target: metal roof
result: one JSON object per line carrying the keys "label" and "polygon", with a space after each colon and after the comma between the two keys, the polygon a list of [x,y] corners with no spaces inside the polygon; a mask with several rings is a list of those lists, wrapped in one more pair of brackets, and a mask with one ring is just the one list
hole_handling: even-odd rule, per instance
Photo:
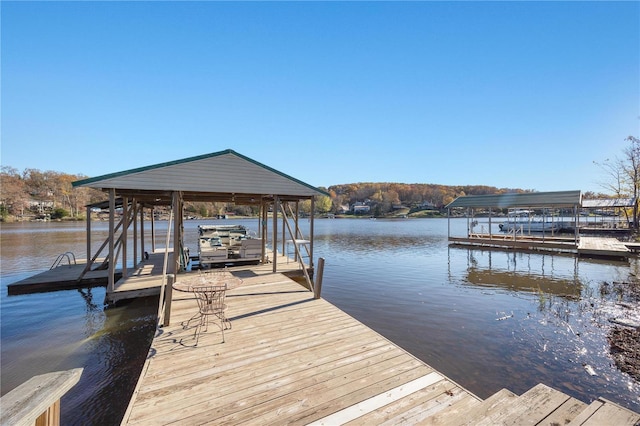
{"label": "metal roof", "polygon": [[605,208],[628,207],[633,207],[635,203],[635,198],[620,198],[616,199],[586,199],[582,201],[582,208]]}
{"label": "metal roof", "polygon": [[572,191],[540,192],[481,195],[463,196],[457,198],[446,207],[449,208],[460,207],[479,208],[499,208],[522,207],[569,207],[580,206],[581,202],[581,190],[574,190]]}
{"label": "metal roof", "polygon": [[100,189],[116,188],[117,193],[130,196],[155,196],[159,193],[166,194],[171,191],[182,191],[185,195],[185,199],[211,200],[211,194],[219,194],[217,200],[243,198],[247,201],[262,197],[275,195],[298,198],[309,198],[316,195],[330,195],[321,190],[229,149],[224,151],[118,172],[73,182],[73,187],[88,187]]}

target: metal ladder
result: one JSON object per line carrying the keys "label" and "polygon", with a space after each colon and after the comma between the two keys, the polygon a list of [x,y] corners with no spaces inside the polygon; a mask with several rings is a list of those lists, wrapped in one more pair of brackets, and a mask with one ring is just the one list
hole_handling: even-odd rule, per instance
{"label": "metal ladder", "polygon": [[55,268],[61,265],[64,259],[67,259],[67,264],[70,265],[74,265],[76,264],[76,260],[75,256],[72,252],[68,251],[67,252],[60,254],[53,263],[50,268],[50,270]]}

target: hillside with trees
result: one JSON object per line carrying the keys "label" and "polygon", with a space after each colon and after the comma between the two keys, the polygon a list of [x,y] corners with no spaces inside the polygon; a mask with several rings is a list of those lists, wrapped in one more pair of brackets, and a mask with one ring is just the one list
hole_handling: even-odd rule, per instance
{"label": "hillside with trees", "polygon": [[[362,214],[379,217],[397,214],[409,214],[424,211],[439,213],[449,203],[458,196],[532,192],[528,190],[512,188],[499,188],[481,185],[450,186],[440,184],[363,182],[335,185],[321,189],[329,193],[331,197],[319,197],[315,204],[317,215],[336,214],[355,215]],[[42,171],[35,169],[25,169],[22,173],[11,167],[3,166],[0,175],[0,218],[5,221],[16,220],[59,219],[63,218],[84,219],[86,214],[85,205],[107,200],[106,194],[98,190],[83,187],[74,189],[71,182],[87,178],[83,175],[74,175],[53,171]],[[185,204],[185,214],[194,217],[213,217],[226,214],[246,216],[256,216],[259,209],[255,206],[245,206],[222,203],[200,203]],[[306,214],[310,214],[310,202],[302,203],[301,211]]]}
{"label": "hillside with trees", "polygon": [[353,183],[332,186],[328,188],[332,201],[332,212],[337,213],[346,210],[347,206],[352,206],[357,203],[368,205],[372,214],[376,216],[382,216],[390,214],[395,210],[412,211],[428,209],[435,210],[441,210],[458,196],[531,192],[521,189],[499,188],[479,185],[451,186],[436,184],[422,184],[416,183],[412,184],[398,183]]}

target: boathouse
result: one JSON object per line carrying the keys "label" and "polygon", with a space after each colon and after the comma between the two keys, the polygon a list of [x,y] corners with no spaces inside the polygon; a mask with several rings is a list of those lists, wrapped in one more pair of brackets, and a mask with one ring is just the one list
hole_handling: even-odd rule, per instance
{"label": "boathouse", "polygon": [[[632,243],[624,243],[612,237],[594,237],[581,235],[580,216],[583,207],[592,208],[596,204],[584,206],[581,190],[567,191],[516,193],[469,196],[458,197],[446,207],[448,211],[448,241],[455,246],[471,246],[569,253],[583,256],[625,259],[633,255]],[[465,217],[467,222],[465,235],[452,235],[451,221],[452,217]]]}
{"label": "boathouse", "polygon": [[[83,274],[98,268],[108,268],[107,302],[116,302],[121,299],[155,294],[166,285],[167,277],[184,271],[188,260],[183,239],[184,202],[221,202],[260,207],[259,236],[262,246],[259,263],[272,263],[273,272],[278,272],[277,255],[269,256],[267,245],[269,241],[269,222],[271,222],[271,252],[276,253],[280,245],[284,254],[286,244],[292,244],[296,259],[302,263],[303,256],[300,250],[306,250],[304,257],[308,263],[302,270],[310,287],[314,286],[310,276],[313,271],[313,214],[310,219],[310,235],[302,235],[298,222],[300,201],[310,200],[313,211],[315,196],[329,195],[321,190],[229,149],[222,151],[90,178],[73,182],[73,187],[87,187],[99,189],[108,194],[109,227],[108,238],[96,253],[91,253],[91,221],[87,221],[87,263]],[[155,249],[154,209],[160,206],[170,206],[171,213],[164,248],[160,252]],[[161,255],[163,259],[155,265],[161,265],[162,273],[141,274],[135,270],[144,261],[149,262]],[[145,247],[145,216],[151,219],[152,248]],[[282,218],[282,229],[279,233],[278,217]],[[87,217],[91,208],[96,206],[87,206]]]}
{"label": "boathouse", "polygon": [[[538,216],[544,222],[560,221],[558,217],[572,217],[573,223],[577,224],[579,211],[582,201],[581,190],[573,191],[541,192],[499,194],[466,196],[459,197],[446,206],[449,218],[452,218],[452,211],[462,209],[468,220],[467,237],[477,236],[478,232],[476,232],[479,222],[475,220],[475,216],[487,217],[486,227],[481,228],[481,232],[490,238],[496,234],[494,225],[504,221],[505,211],[508,216],[525,213],[531,221],[530,213],[539,212]],[[549,227],[551,233],[559,227]],[[565,213],[559,215],[555,214],[561,210]],[[451,239],[451,229],[449,225],[449,236]],[[575,231],[577,241],[577,226]],[[514,237],[518,232],[512,232]],[[499,222],[494,221],[497,216]],[[566,225],[563,220],[562,226]]]}

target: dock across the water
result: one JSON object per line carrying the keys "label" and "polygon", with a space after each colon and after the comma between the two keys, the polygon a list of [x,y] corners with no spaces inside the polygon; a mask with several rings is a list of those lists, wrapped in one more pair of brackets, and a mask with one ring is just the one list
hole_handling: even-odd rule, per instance
{"label": "dock across the water", "polygon": [[572,254],[585,257],[594,257],[614,259],[625,259],[636,256],[639,248],[636,244],[622,242],[615,238],[611,237],[581,236],[577,242],[574,238],[551,236],[529,235],[519,235],[515,237],[511,234],[483,234],[473,233],[465,237],[449,237],[450,245],[458,246],[496,248],[514,250],[550,252]]}
{"label": "dock across the water", "polygon": [[312,293],[281,273],[271,273],[269,265],[229,269],[235,276],[242,279],[242,284],[227,292],[227,315],[233,327],[224,331],[225,340],[222,344],[220,329],[213,325],[201,334],[196,345],[192,318],[198,309],[193,293],[173,291],[170,325],[160,328],[153,341],[138,383],[122,423],[127,425],[168,424],[311,424],[318,425],[427,424],[448,425],[471,424],[568,424],[600,425],[613,419],[617,425],[631,425],[640,420],[640,415],[600,398],[589,405],[542,384],[519,396],[505,389],[483,401],[461,386],[323,299],[316,299]]}

